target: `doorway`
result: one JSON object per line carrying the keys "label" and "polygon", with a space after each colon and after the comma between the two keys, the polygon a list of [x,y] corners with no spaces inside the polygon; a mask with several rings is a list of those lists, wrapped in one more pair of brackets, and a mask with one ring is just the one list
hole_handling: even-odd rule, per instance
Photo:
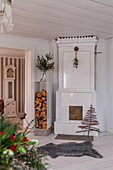
{"label": "doorway", "polygon": [[[25,55],[24,56],[24,60],[23,58],[24,62],[21,64],[24,64],[25,74],[24,73],[25,77],[23,78],[24,80],[24,90],[23,88],[24,93],[23,98],[24,98],[23,103],[24,103],[21,107],[19,103],[19,106],[18,110],[21,110],[22,107],[22,113],[24,110],[25,114],[26,112],[27,114],[26,118],[29,123],[34,117],[34,89],[35,73],[35,69],[34,65],[35,60],[31,60],[32,54],[34,57],[34,48],[27,47],[23,45],[22,46],[20,45],[15,44],[13,48],[10,47],[10,50],[23,50]],[[1,80],[3,78],[1,73],[2,71],[1,66],[0,68],[0,90],[1,88],[0,93],[0,99],[3,96],[2,91],[3,91],[2,86],[3,88],[2,84],[3,82]],[[27,125],[25,121],[24,123],[24,127],[28,126]],[[6,49],[8,45],[5,45],[4,49],[6,46]],[[0,65],[2,63],[1,59],[0,61]],[[9,60],[5,61],[8,62],[9,62]],[[23,96],[19,94],[21,97]],[[22,91],[21,93],[23,94]],[[15,83],[16,85],[16,82]]]}
{"label": "doorway", "polygon": [[[5,105],[7,105],[7,107],[5,109],[5,113],[6,113],[8,117],[15,117],[23,114],[24,113],[25,97],[25,55],[23,50],[23,55],[22,57],[19,53],[21,53],[18,51],[18,56],[15,57],[15,50],[11,50],[10,52],[14,54],[13,55],[12,57],[11,54],[8,56],[5,55],[1,56],[0,57],[0,69],[1,67],[0,75],[1,73],[0,79],[1,83],[0,94],[0,98],[4,100],[5,101]],[[6,53],[7,53],[7,49],[4,49]]]}

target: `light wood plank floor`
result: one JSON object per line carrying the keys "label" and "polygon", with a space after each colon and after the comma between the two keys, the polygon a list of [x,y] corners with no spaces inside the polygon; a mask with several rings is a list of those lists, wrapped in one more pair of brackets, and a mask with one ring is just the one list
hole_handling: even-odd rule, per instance
{"label": "light wood plank floor", "polygon": [[[101,133],[99,137],[95,137],[95,139],[93,143],[93,148],[97,150],[102,156],[103,154],[103,158],[93,158],[88,156],[78,157],[61,157],[61,156],[54,159],[53,159],[48,156],[48,162],[51,168],[51,169],[56,170],[105,170],[113,170],[113,134],[107,133]],[[51,134],[48,136],[34,136],[33,132],[32,131],[29,135],[28,133],[28,138],[33,138],[38,139],[39,142],[39,146],[44,145],[48,143],[52,142],[56,144],[67,142],[74,142],[72,141],[62,140],[58,140],[54,139],[56,135],[55,134]],[[76,142],[83,142],[81,141],[73,141]]]}

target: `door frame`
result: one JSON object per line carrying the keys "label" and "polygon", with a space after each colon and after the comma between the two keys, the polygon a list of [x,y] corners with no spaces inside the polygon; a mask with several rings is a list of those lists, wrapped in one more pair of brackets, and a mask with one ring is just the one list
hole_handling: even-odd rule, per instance
{"label": "door frame", "polygon": [[[35,111],[34,106],[35,90],[34,84],[35,80],[35,54],[36,56],[35,51],[35,47],[30,45],[27,45],[28,41],[27,41],[23,43],[20,41],[19,41],[20,39],[17,40],[12,43],[9,39],[9,41],[2,42],[1,40],[0,45],[0,47],[3,48],[8,48],[13,49],[24,50],[25,52],[25,109],[24,109],[26,114],[27,114],[26,118],[29,123],[32,119],[34,119],[35,115],[34,116]],[[27,125],[27,124],[25,120],[23,126],[26,127]]]}

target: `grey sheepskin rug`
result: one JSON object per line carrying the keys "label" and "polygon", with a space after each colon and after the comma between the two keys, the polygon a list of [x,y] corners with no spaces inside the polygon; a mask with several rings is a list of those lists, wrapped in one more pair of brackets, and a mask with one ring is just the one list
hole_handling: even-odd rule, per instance
{"label": "grey sheepskin rug", "polygon": [[43,153],[47,154],[48,155],[53,158],[55,158],[59,156],[77,157],[79,157],[85,155],[97,158],[102,158],[103,156],[99,154],[96,150],[92,148],[93,146],[93,144],[89,141],[88,141],[81,143],[71,142],[59,144],[50,143],[43,146],[39,147],[40,152]]}

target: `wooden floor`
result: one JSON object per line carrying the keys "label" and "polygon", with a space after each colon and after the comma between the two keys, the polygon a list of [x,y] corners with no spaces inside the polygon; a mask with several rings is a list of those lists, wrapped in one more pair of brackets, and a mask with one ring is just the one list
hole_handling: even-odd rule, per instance
{"label": "wooden floor", "polygon": [[[93,148],[97,150],[102,156],[103,154],[103,158],[93,158],[88,156],[78,157],[61,157],[61,156],[57,158],[53,159],[48,156],[48,162],[51,168],[49,169],[58,170],[105,170],[113,170],[113,134],[108,133],[106,132],[107,133],[102,133],[99,137],[95,137],[94,141],[92,142],[93,144]],[[56,144],[67,142],[71,142],[72,141],[62,140],[55,139],[56,135],[52,134],[51,134],[48,136],[34,136],[34,134],[32,131],[28,136],[28,138],[33,138],[38,139],[39,143],[40,146],[52,142]],[[74,141],[77,142],[82,142],[80,141]]]}

